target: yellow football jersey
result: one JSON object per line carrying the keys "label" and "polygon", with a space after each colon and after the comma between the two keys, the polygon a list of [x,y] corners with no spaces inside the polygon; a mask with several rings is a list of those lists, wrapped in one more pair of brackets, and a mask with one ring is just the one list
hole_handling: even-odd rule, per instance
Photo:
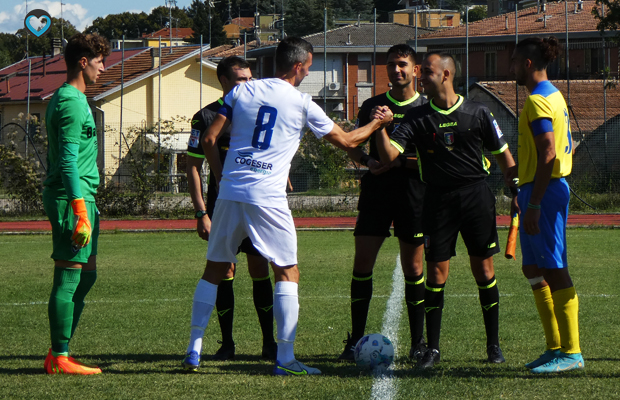
{"label": "yellow football jersey", "polygon": [[538,159],[538,155],[534,140],[534,134],[532,130],[532,122],[542,118],[551,119],[555,140],[556,157],[551,177],[558,178],[568,176],[572,168],[572,159],[573,145],[568,111],[566,103],[560,91],[548,81],[541,81],[526,100],[523,110],[519,118],[518,131],[518,165],[519,185],[534,181]]}

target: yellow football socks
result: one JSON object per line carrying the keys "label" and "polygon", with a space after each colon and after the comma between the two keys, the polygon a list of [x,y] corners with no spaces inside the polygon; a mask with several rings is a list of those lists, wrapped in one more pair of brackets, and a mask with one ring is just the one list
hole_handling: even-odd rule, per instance
{"label": "yellow football socks", "polygon": [[581,353],[579,341],[578,312],[579,307],[578,302],[578,297],[574,287],[558,290],[552,294],[554,309],[561,340],[561,352],[571,354]]}
{"label": "yellow football socks", "polygon": [[549,286],[545,286],[542,288],[533,290],[536,305],[544,331],[548,351],[549,350],[555,350],[559,349],[561,345],[560,338],[560,332],[558,328],[558,323],[556,319],[556,315],[554,313],[554,301]]}

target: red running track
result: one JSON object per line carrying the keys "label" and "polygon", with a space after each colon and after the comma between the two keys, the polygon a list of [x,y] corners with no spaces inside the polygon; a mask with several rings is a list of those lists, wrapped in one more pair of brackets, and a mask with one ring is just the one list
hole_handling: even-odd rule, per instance
{"label": "red running track", "polygon": [[[144,220],[101,220],[100,230],[138,231],[187,230],[194,230],[196,226],[195,220],[155,220],[148,219]],[[295,227],[300,228],[351,229],[355,224],[355,217],[315,217],[313,218],[295,218]],[[583,215],[569,215],[568,226],[581,227],[620,227],[620,214],[585,214]],[[15,232],[23,233],[30,232],[43,232],[52,230],[47,219],[39,221],[22,221],[0,222],[0,233]],[[510,222],[509,216],[497,216],[498,226],[507,227]]]}

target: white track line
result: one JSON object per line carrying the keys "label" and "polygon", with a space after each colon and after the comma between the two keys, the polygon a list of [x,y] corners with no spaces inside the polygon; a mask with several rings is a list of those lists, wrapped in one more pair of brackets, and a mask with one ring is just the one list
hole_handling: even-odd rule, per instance
{"label": "white track line", "polygon": [[[382,334],[387,337],[392,341],[394,348],[394,356],[397,357],[398,341],[398,332],[404,294],[404,278],[399,254],[396,260],[396,265],[393,274],[392,292],[387,302],[386,309],[383,320],[382,330]],[[397,398],[397,382],[393,375],[393,363],[386,373],[375,376],[371,392],[371,400],[385,400]]]}

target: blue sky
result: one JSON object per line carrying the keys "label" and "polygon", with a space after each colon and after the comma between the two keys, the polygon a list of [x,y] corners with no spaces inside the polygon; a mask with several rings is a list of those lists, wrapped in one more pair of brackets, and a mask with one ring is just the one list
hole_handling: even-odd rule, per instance
{"label": "blue sky", "polygon": [[[109,14],[115,14],[125,12],[144,12],[149,13],[155,7],[165,5],[165,0],[136,0],[132,1],[124,0],[63,0],[62,11],[64,19],[72,23],[80,31],[89,26],[96,17],[104,17]],[[61,18],[61,1],[39,0],[0,0],[0,32],[9,33],[14,33],[19,29],[24,27],[24,19],[28,11],[35,9],[42,9],[48,12],[52,17]],[[176,4],[179,8],[188,7],[193,0],[177,0]]]}

